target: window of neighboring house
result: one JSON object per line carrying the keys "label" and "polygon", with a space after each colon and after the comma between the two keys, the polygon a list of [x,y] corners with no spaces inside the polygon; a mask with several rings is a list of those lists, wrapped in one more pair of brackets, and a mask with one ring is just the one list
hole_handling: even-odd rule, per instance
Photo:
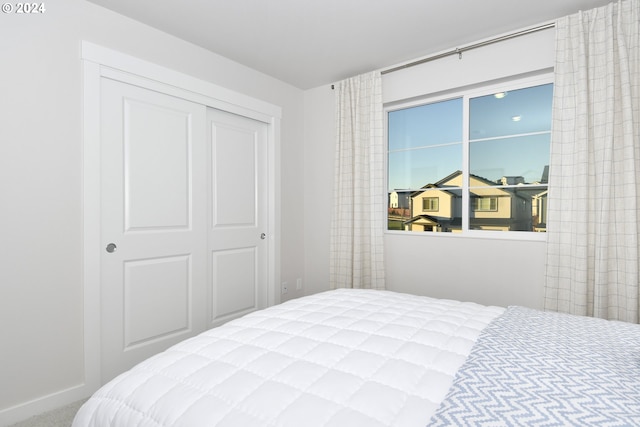
{"label": "window of neighboring house", "polygon": [[439,203],[439,199],[436,197],[424,197],[422,200],[423,207],[422,208],[423,211],[430,211],[428,212],[438,211]]}
{"label": "window of neighboring house", "polygon": [[[417,231],[445,231],[489,236],[498,231],[523,232],[546,231],[546,207],[553,85],[551,74],[432,98],[387,108],[388,154],[388,191],[409,195],[409,205],[400,218],[396,213],[388,216],[389,230]],[[506,233],[513,237],[534,238],[534,233]],[[427,221],[421,214],[426,211],[433,212]]]}
{"label": "window of neighboring house", "polygon": [[477,198],[473,198],[473,211],[493,212],[497,211],[498,201],[497,197],[479,197]]}

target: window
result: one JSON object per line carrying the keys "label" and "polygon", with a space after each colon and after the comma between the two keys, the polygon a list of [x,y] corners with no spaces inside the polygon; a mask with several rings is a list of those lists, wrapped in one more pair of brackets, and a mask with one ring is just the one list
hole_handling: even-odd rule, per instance
{"label": "window", "polygon": [[[496,232],[546,232],[546,208],[553,86],[550,75],[476,90],[394,107],[387,109],[388,155],[388,194],[407,194],[408,206],[398,216],[398,210],[388,217],[389,230],[424,232],[478,233],[487,237]],[[533,233],[507,233],[526,238]]]}
{"label": "window", "polygon": [[476,211],[494,212],[497,211],[498,201],[498,197],[480,197],[472,199],[474,201],[474,205],[473,210]]}
{"label": "window", "polygon": [[439,198],[435,197],[425,197],[422,199],[423,205],[422,211],[438,211],[439,202]]}

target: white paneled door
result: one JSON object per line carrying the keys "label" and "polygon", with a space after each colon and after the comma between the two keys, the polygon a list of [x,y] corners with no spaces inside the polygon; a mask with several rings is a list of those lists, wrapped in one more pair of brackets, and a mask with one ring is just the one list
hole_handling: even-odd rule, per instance
{"label": "white paneled door", "polygon": [[267,124],[216,109],[208,109],[209,148],[211,180],[209,234],[208,244],[211,267],[211,306],[209,326],[215,326],[229,319],[267,306],[267,248],[265,231],[267,227],[267,186],[266,173],[267,157],[266,152]]}
{"label": "white paneled door", "polygon": [[101,374],[103,383],[137,363],[175,343],[215,325],[266,305],[266,245],[260,234],[265,232],[266,200],[263,200],[266,168],[266,124],[210,109],[203,105],[140,87],[102,78],[101,89],[101,293]]}

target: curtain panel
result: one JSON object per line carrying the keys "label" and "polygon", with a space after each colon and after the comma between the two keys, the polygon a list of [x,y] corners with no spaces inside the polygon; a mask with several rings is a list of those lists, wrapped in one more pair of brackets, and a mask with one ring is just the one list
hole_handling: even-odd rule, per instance
{"label": "curtain panel", "polygon": [[640,1],[634,0],[614,3],[559,19],[556,24],[556,62],[549,188],[546,283],[544,309],[638,323],[639,307],[640,131]]}
{"label": "curtain panel", "polygon": [[339,82],[336,86],[336,121],[337,125],[333,206],[330,242],[330,288],[358,288],[385,289],[383,234],[385,226],[385,151],[384,140],[381,77],[380,72],[376,71],[358,76]]}

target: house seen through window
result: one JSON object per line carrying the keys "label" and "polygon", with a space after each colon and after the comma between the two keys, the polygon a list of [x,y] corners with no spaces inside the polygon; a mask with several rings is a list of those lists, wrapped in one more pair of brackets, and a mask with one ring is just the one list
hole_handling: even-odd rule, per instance
{"label": "house seen through window", "polygon": [[503,231],[546,232],[546,213],[553,85],[547,78],[519,82],[438,99],[428,100],[418,104],[396,106],[387,110],[388,150],[388,229],[415,232],[450,232]]}

